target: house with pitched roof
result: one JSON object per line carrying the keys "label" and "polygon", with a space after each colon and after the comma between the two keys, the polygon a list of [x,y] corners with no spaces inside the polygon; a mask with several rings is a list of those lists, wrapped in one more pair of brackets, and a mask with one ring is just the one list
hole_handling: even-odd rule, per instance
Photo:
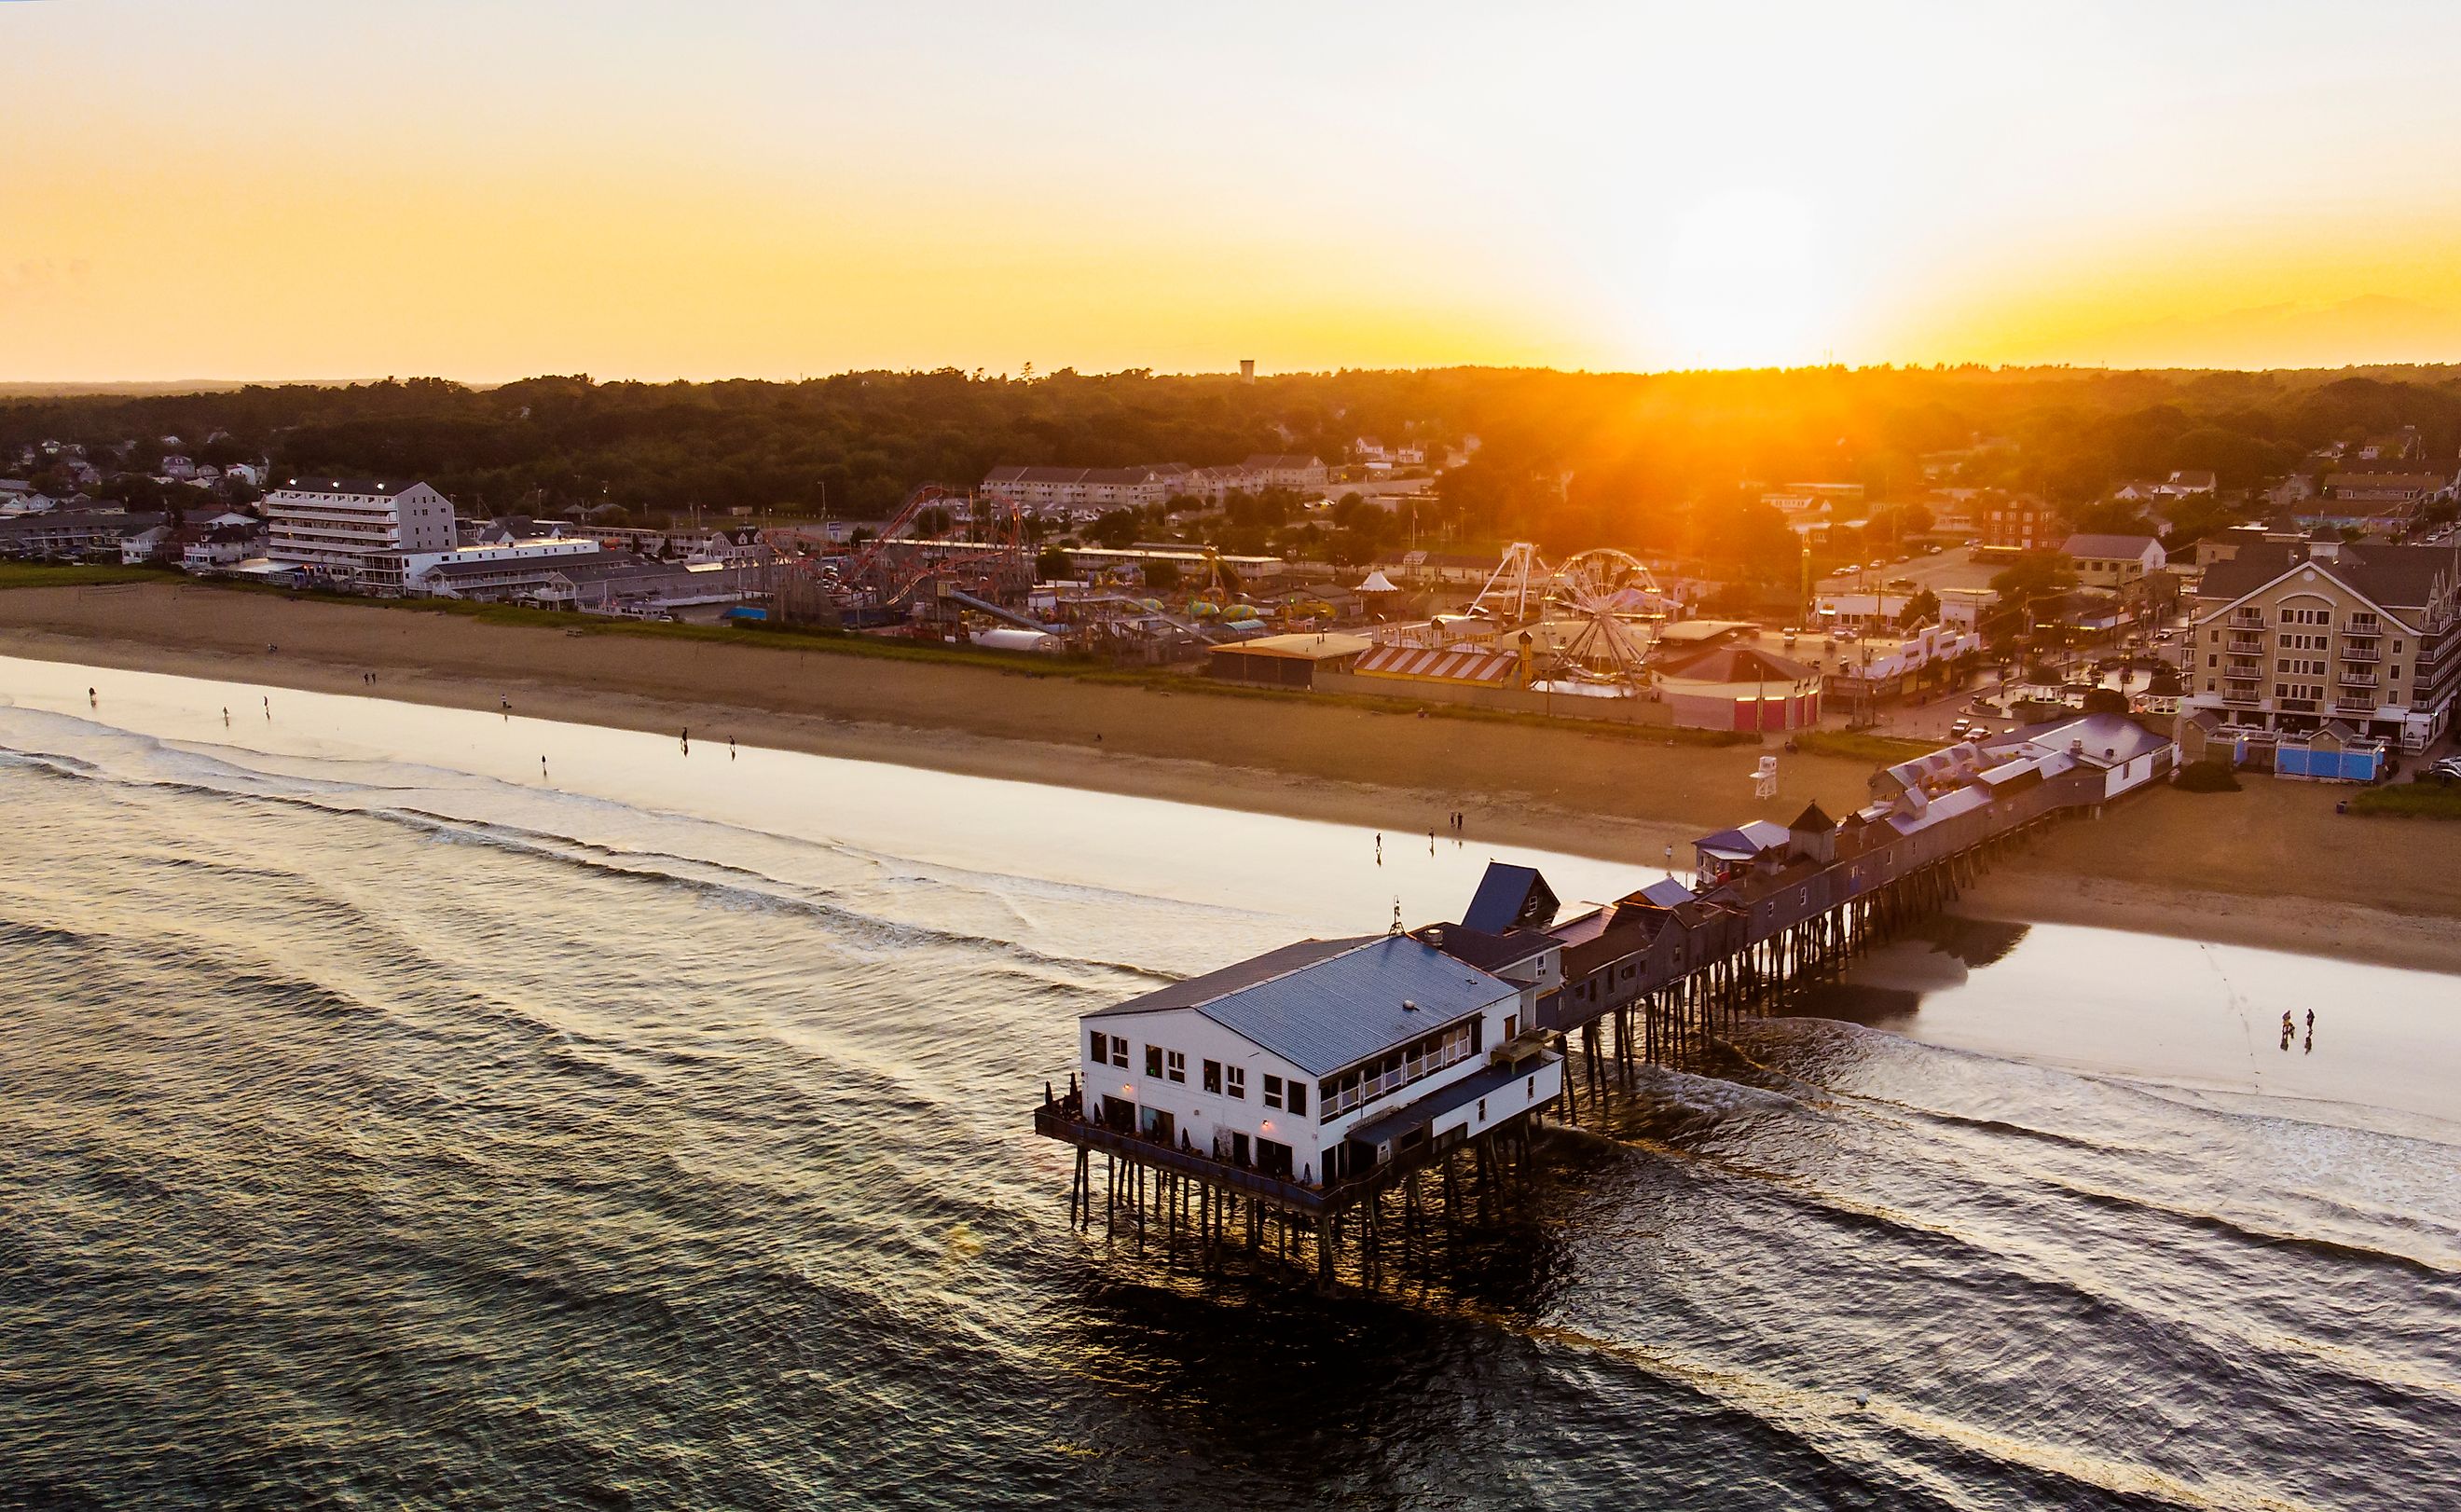
{"label": "house with pitched roof", "polygon": [[1325,1186],[1453,1145],[1550,1104],[1561,1094],[1561,1063],[1532,1027],[1550,940],[1526,954],[1516,942],[1487,953],[1519,981],[1473,966],[1454,952],[1479,948],[1436,929],[1431,940],[1403,934],[1302,941],[1081,1016],[1079,1071],[1086,1117],[1106,1128],[1286,1182]]}
{"label": "house with pitched roof", "polygon": [[2062,548],[2081,585],[2095,587],[2123,588],[2165,568],[2167,556],[2159,539],[2149,535],[2089,533],[2068,535]]}

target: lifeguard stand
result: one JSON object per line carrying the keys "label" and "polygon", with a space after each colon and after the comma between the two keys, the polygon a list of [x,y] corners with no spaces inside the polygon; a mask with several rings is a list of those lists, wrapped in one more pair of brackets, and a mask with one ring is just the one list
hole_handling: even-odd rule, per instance
{"label": "lifeguard stand", "polygon": [[1770,799],[1778,797],[1778,758],[1774,756],[1764,755],[1759,758],[1753,777],[1755,798],[1759,799]]}

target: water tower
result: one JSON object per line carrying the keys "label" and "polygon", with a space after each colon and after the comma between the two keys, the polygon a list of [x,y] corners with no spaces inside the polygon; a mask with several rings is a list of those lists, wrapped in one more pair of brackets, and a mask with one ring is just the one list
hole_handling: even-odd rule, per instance
{"label": "water tower", "polygon": [[1253,384],[1255,375],[1255,359],[1241,359],[1239,365],[1242,383]]}

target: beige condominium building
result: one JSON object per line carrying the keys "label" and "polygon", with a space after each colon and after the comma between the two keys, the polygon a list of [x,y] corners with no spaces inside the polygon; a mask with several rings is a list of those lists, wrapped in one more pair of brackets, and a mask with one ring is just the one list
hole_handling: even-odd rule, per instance
{"label": "beige condominium building", "polygon": [[266,495],[261,506],[268,523],[268,556],[277,564],[381,588],[401,586],[401,559],[409,554],[451,551],[456,543],[453,505],[427,482],[299,476],[281,478]]}
{"label": "beige condominium building", "polygon": [[2183,712],[2215,710],[2228,727],[2308,733],[2329,720],[2417,753],[2446,731],[2461,683],[2461,547],[2267,540],[2250,543],[2207,566],[2197,595]]}

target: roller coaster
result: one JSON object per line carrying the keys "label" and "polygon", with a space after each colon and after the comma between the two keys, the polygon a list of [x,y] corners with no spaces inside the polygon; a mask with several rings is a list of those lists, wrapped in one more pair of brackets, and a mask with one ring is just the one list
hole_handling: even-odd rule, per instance
{"label": "roller coaster", "polygon": [[[843,551],[810,551],[808,540],[794,531],[773,531],[763,537],[776,554],[777,570],[788,577],[778,601],[806,598],[814,588],[843,617],[880,620],[912,613],[914,607],[952,594],[1013,618],[1009,607],[1021,602],[1035,581],[1035,551],[1022,508],[1014,500],[927,483],[911,492],[877,537]],[[944,527],[929,529],[934,510],[948,517]]]}

